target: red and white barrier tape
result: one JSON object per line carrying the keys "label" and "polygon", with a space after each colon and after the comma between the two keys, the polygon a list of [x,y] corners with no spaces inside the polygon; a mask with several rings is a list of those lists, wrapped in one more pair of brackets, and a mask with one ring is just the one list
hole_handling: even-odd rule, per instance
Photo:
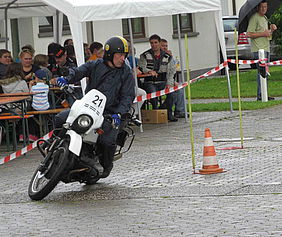
{"label": "red and white barrier tape", "polygon": [[[187,86],[189,84],[186,82],[182,84],[180,84],[180,85],[164,89],[163,90],[147,94],[140,96],[138,96],[135,98],[133,103],[139,102],[147,100],[164,95],[174,92]],[[195,78],[190,80],[190,83],[193,83],[200,79],[207,77],[221,70],[227,66],[227,61],[214,68],[206,73]]]}
{"label": "red and white barrier tape", "polygon": [[[135,98],[133,103],[144,101],[150,99],[157,97],[174,92],[187,86],[188,84],[186,81],[185,83],[169,88],[159,91],[144,95],[140,96],[138,96]],[[0,159],[0,165],[8,162],[22,155],[35,148],[36,146],[37,141],[36,141],[31,144],[5,157],[1,158]],[[190,80],[190,83],[193,83],[200,79],[207,77],[221,70],[227,66],[228,66],[228,62],[232,63],[236,63],[236,59],[226,59],[228,60],[224,62],[213,69],[195,78]],[[251,64],[266,60],[267,59],[262,59],[264,60],[238,60],[238,64]],[[264,64],[262,65],[270,65],[268,66],[277,65],[282,65],[282,60],[278,60],[276,61]],[[51,137],[52,135],[52,131],[40,138],[45,140]]]}
{"label": "red and white barrier tape", "polygon": [[268,63],[269,66],[278,65],[282,65],[282,60],[278,60],[276,61],[275,61]]}
{"label": "red and white barrier tape", "polygon": [[[138,96],[135,98],[133,103],[144,101],[150,99],[174,92],[178,90],[187,86],[187,82],[180,85],[172,87],[168,89],[166,89],[148,94],[140,96]],[[219,65],[213,69],[195,78],[190,80],[190,83],[193,83],[200,79],[207,77],[221,70],[227,66],[228,66],[228,62],[236,64],[236,60],[234,59],[226,59],[228,60],[224,62]],[[267,60],[268,59],[263,59],[259,60],[238,60],[238,64],[252,64]],[[265,66],[270,65],[268,66],[277,65],[282,65],[282,60],[278,60],[273,62],[260,64],[261,66]]]}
{"label": "red and white barrier tape", "polygon": [[[37,141],[34,142],[23,148],[5,157],[1,158],[0,159],[0,165],[8,162],[16,158],[17,158],[22,155],[35,148],[37,144]],[[41,138],[39,139],[45,139],[43,140],[49,139],[52,135],[53,131],[49,132],[49,133],[45,135]]]}
{"label": "red and white barrier tape", "polygon": [[227,61],[224,62],[213,69],[204,74],[199,76],[194,79],[190,80],[190,83],[194,82],[199,79],[207,77],[221,70],[227,66]]}
{"label": "red and white barrier tape", "polygon": [[182,84],[180,84],[177,86],[172,87],[170,88],[166,88],[163,90],[147,94],[140,96],[138,96],[135,98],[133,103],[139,102],[151,99],[157,97],[167,94],[171,93],[187,86],[187,82],[186,82]]}
{"label": "red and white barrier tape", "polygon": [[[260,62],[258,61],[263,61],[261,60],[238,60],[238,64],[252,64]],[[236,60],[234,59],[227,59],[227,61],[231,63],[236,64]]]}

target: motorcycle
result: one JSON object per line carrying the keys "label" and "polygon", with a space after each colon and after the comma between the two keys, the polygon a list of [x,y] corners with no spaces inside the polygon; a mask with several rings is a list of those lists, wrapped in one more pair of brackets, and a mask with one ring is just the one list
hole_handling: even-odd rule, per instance
{"label": "motorcycle", "polygon": [[[70,112],[65,123],[62,128],[54,130],[53,139],[45,140],[41,139],[37,141],[37,147],[43,157],[42,161],[35,171],[31,179],[28,189],[28,195],[33,200],[41,200],[47,196],[56,186],[61,181],[65,183],[77,182],[88,184],[94,184],[100,179],[103,172],[103,168],[99,162],[102,152],[97,142],[98,136],[103,133],[102,125],[105,120],[114,126],[110,115],[103,115],[106,102],[106,96],[96,89],[92,89],[81,100],[76,100],[71,107]],[[134,109],[130,112],[121,116],[121,124],[118,129],[117,144],[117,148],[114,157],[114,161],[120,159],[124,153],[128,152],[134,140],[135,134],[131,126],[133,125],[140,126],[141,122],[134,117]],[[74,95],[74,88],[70,86],[65,86],[64,91],[76,99]]]}

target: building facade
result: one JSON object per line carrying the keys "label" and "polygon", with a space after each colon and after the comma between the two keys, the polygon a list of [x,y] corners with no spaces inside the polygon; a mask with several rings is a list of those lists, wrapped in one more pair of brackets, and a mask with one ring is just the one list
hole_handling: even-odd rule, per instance
{"label": "building facade", "polygon": [[[219,46],[216,28],[214,21],[214,14],[211,12],[187,14],[181,14],[181,25],[182,37],[187,32],[189,41],[189,53],[190,71],[204,70],[218,65],[219,61]],[[52,30],[52,17],[30,17],[26,18],[14,19],[8,21],[8,35],[9,39],[8,44],[8,49],[12,51],[14,59],[17,57],[20,47],[26,44],[30,44],[34,46],[36,54],[39,53],[47,54],[47,47],[49,43],[54,42]],[[165,38],[169,44],[169,48],[173,53],[174,56],[179,58],[178,41],[176,27],[176,16],[162,16],[160,17],[138,18],[132,20],[134,36],[134,43],[136,50],[136,56],[139,57],[139,55],[150,47],[148,40],[151,34],[158,34],[161,38]],[[114,35],[122,35],[128,38],[128,24],[126,19],[122,20],[118,20],[89,22],[84,25],[83,39],[88,43],[95,41],[103,43],[110,37]],[[68,38],[72,38],[68,25],[67,19],[64,17],[63,32],[63,36],[60,43],[63,44],[64,40]],[[5,44],[2,40],[0,43],[0,48],[5,48]],[[184,44],[184,36],[182,39],[183,50],[183,55],[185,55]],[[2,36],[4,32],[0,32]]]}

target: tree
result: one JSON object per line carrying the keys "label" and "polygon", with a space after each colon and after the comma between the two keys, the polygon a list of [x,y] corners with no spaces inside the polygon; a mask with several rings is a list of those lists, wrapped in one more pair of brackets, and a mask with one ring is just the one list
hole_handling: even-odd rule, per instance
{"label": "tree", "polygon": [[275,24],[277,27],[278,28],[273,34],[272,40],[275,45],[276,45],[274,51],[276,55],[282,55],[282,6],[280,6],[272,15],[269,20],[271,24]]}

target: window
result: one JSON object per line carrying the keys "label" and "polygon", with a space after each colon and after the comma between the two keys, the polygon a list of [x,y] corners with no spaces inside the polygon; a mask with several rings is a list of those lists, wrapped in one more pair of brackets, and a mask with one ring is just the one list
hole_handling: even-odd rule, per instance
{"label": "window", "polygon": [[[192,15],[193,14],[187,13],[185,14],[180,14],[180,29],[181,33],[193,32]],[[178,33],[177,26],[177,15],[173,15],[172,17],[173,23],[173,34],[177,34]]]}
{"label": "window", "polygon": [[[144,18],[132,18],[131,20],[132,26],[133,38],[145,38],[145,29]],[[123,35],[125,38],[129,38],[130,37],[129,32],[129,28],[128,19],[123,19],[122,21]]]}
{"label": "window", "polygon": [[[53,34],[53,18],[52,16],[48,16],[46,17],[39,17],[38,21],[39,23],[39,33],[41,34],[48,33],[52,32]],[[63,19],[63,32],[69,32],[70,30],[69,23],[67,18],[64,14]]]}
{"label": "window", "polygon": [[224,32],[234,32],[235,27],[237,30],[238,28],[238,19],[236,18],[224,18],[223,20]]}

